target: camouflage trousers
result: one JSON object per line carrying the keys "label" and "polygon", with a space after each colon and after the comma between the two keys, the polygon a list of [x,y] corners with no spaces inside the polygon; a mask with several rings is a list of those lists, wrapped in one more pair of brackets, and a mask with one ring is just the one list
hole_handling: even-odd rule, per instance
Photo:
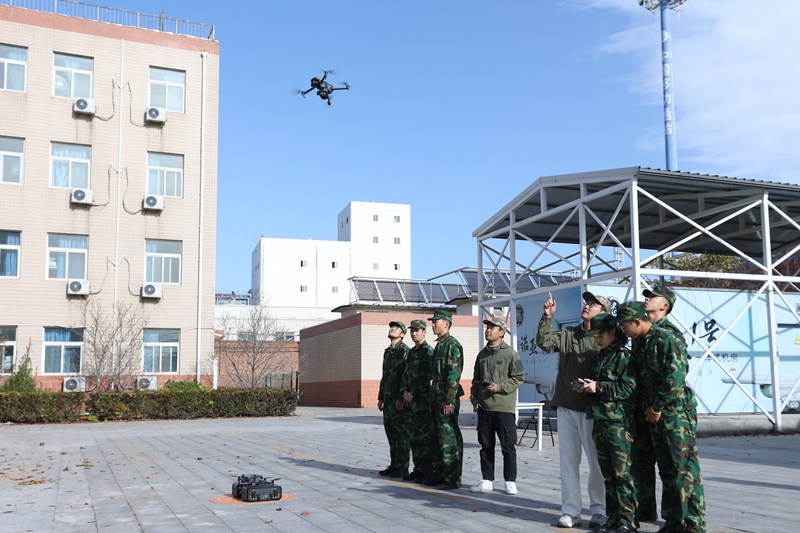
{"label": "camouflage trousers", "polygon": [[410,440],[410,444],[414,465],[414,471],[426,477],[434,477],[434,469],[433,464],[437,444],[436,429],[433,416],[428,398],[419,398],[410,404],[411,412],[407,421]]}
{"label": "camouflage trousers", "polygon": [[637,502],[635,484],[631,474],[631,451],[633,438],[629,428],[632,421],[630,416],[619,420],[594,420],[592,435],[597,452],[597,458],[604,479],[606,498],[606,504],[607,526],[615,526],[624,525],[637,530],[639,526],[636,516]]}
{"label": "camouflage trousers", "polygon": [[705,533],[706,529],[704,492],[696,442],[696,405],[690,390],[686,398],[673,407],[663,410],[661,419],[650,427],[653,444],[663,489],[662,507],[661,512],[667,527],[690,533]]}
{"label": "camouflage trousers", "polygon": [[383,416],[384,427],[390,450],[391,468],[399,470],[407,470],[409,465],[410,446],[408,428],[409,410],[406,406],[401,412],[397,410],[393,401],[384,403]]}
{"label": "camouflage trousers", "polygon": [[[645,410],[643,406],[643,401],[637,401],[634,405],[631,429],[633,440],[633,444],[631,452],[631,473],[634,480],[638,502],[637,515],[640,519],[644,517],[658,517],[656,501],[656,459],[653,447],[650,424],[645,420]],[[662,508],[666,505],[662,499]]]}
{"label": "camouflage trousers", "polygon": [[460,398],[456,398],[453,403],[454,407],[453,412],[449,415],[444,415],[441,401],[432,400],[431,404],[436,433],[436,445],[433,460],[434,474],[441,482],[460,484],[461,480],[463,451],[463,440],[461,431],[458,424],[460,405]]}

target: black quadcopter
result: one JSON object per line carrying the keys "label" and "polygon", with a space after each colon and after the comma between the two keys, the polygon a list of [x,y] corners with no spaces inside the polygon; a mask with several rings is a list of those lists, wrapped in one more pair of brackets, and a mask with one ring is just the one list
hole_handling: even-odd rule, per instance
{"label": "black quadcopter", "polygon": [[312,91],[316,90],[319,97],[324,100],[327,100],[328,105],[331,105],[332,93],[337,90],[350,90],[349,84],[345,83],[343,87],[333,87],[326,79],[330,71],[325,70],[322,78],[313,77],[310,82],[311,86],[309,89],[300,92],[301,96],[305,97],[305,95]]}

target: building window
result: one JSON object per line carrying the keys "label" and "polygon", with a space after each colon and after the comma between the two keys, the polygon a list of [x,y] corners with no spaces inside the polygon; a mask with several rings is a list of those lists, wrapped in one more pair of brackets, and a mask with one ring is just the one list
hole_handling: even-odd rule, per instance
{"label": "building window", "polygon": [[148,183],[147,194],[158,195],[173,197],[182,197],[182,186],[184,166],[184,156],[181,155],[149,152],[148,155]]}
{"label": "building window", "polygon": [[373,270],[378,270],[379,268],[379,264],[377,263],[373,263]]}
{"label": "building window", "polygon": [[81,359],[84,331],[82,327],[76,329],[57,327],[46,327],[44,334],[44,348],[45,354],[44,373],[54,373],[75,374],[81,372]]}
{"label": "building window", "polygon": [[400,238],[396,237],[394,239],[394,244],[399,245],[400,243]]}
{"label": "building window", "polygon": [[57,97],[72,98],[92,98],[93,59],[89,57],[85,57],[56,53],[54,55],[54,82],[53,95]]}
{"label": "building window", "polygon": [[399,271],[400,269],[400,264],[396,264],[398,263],[394,264],[394,269],[395,271]]}
{"label": "building window", "polygon": [[146,282],[154,282],[168,284],[180,284],[182,241],[176,241],[149,239],[146,239],[145,243],[146,273]]}
{"label": "building window", "polygon": [[300,260],[300,268],[309,266],[307,260]]}
{"label": "building window", "polygon": [[331,268],[334,269],[338,268],[338,262],[334,261],[331,264]]}
{"label": "building window", "polygon": [[51,147],[52,172],[51,179],[51,186],[61,188],[89,188],[91,146],[72,144],[52,142]]}
{"label": "building window", "polygon": [[22,177],[24,143],[24,139],[18,138],[0,136],[0,182],[5,183],[13,183],[17,184],[21,183]]}
{"label": "building window", "polygon": [[150,106],[162,108],[172,111],[179,112],[184,112],[184,102],[185,72],[181,71],[154,67],[150,67]]}
{"label": "building window", "polygon": [[373,239],[373,243],[378,243],[379,241],[379,240],[378,236],[374,236]]}
{"label": "building window", "polygon": [[26,83],[27,53],[27,49],[22,47],[0,44],[0,90],[4,90],[24,92]]}
{"label": "building window", "polygon": [[180,330],[176,329],[143,329],[143,372],[148,373],[178,373],[178,360],[180,340]]}
{"label": "building window", "polygon": [[21,235],[19,231],[8,231],[0,230],[0,277],[17,277],[19,260]]}
{"label": "building window", "polygon": [[338,293],[339,291],[339,287],[337,286],[333,286],[332,289],[332,293]]}
{"label": "building window", "polygon": [[379,218],[380,217],[376,214],[373,215],[373,220],[374,222],[378,222]]}
{"label": "building window", "polygon": [[14,366],[16,342],[16,327],[12,326],[0,326],[0,373],[5,374],[11,374],[14,370]]}
{"label": "building window", "polygon": [[305,285],[301,285],[300,288],[300,292],[302,293],[306,293],[307,291],[307,286]]}
{"label": "building window", "polygon": [[275,341],[296,341],[296,336],[294,332],[284,331],[277,331],[275,334]]}
{"label": "building window", "polygon": [[395,223],[399,223],[400,221],[400,216],[394,216],[394,221]]}
{"label": "building window", "polygon": [[87,270],[88,236],[82,235],[60,234],[48,234],[48,279],[85,279]]}

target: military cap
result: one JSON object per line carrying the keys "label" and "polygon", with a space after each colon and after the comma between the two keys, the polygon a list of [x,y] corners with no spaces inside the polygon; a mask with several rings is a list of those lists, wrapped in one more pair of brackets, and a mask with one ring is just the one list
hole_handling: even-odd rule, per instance
{"label": "military cap", "polygon": [[636,319],[642,319],[647,317],[644,304],[643,302],[635,301],[630,301],[622,304],[617,308],[617,316],[618,322],[621,322]]}
{"label": "military cap", "polygon": [[433,320],[442,319],[446,320],[452,324],[452,319],[451,314],[449,311],[442,309],[438,309],[434,311],[433,316],[427,319],[433,321]]}
{"label": "military cap", "polygon": [[661,285],[655,285],[650,289],[645,289],[642,293],[644,297],[648,297],[659,296],[665,298],[669,303],[669,308],[666,313],[669,314],[674,306],[676,300],[676,296],[674,292],[669,288],[665,286]]}
{"label": "military cap", "polygon": [[426,330],[427,324],[424,320],[412,320],[410,323],[410,329],[421,329]]}
{"label": "military cap", "polygon": [[407,328],[405,324],[403,322],[397,321],[393,321],[389,323],[390,328],[391,327],[395,327],[395,326],[401,329],[404,334],[407,332]]}
{"label": "military cap", "polygon": [[619,321],[617,317],[607,313],[601,313],[591,318],[591,330],[594,334],[598,334],[606,332],[615,328]]}
{"label": "military cap", "polygon": [[605,312],[608,313],[611,311],[611,304],[608,298],[604,296],[600,295],[596,295],[592,293],[587,291],[582,294],[584,301],[589,302],[593,301],[599,303],[603,307]]}
{"label": "military cap", "polygon": [[499,327],[505,331],[506,327],[504,318],[500,317],[490,317],[483,320],[483,324],[488,325]]}

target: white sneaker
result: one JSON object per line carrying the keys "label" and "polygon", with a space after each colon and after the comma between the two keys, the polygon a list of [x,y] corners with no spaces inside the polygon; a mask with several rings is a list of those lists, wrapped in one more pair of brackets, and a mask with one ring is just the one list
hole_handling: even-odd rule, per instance
{"label": "white sneaker", "polygon": [[505,493],[509,495],[517,495],[518,493],[516,485],[516,483],[511,481],[506,481],[505,484]]}
{"label": "white sneaker", "polygon": [[469,488],[470,492],[477,493],[488,493],[493,491],[493,482],[489,480],[481,480],[480,482]]}
{"label": "white sneaker", "polygon": [[581,520],[580,516],[574,516],[567,514],[563,514],[559,519],[557,523],[557,527],[566,528],[571,528],[579,526],[581,524]]}

